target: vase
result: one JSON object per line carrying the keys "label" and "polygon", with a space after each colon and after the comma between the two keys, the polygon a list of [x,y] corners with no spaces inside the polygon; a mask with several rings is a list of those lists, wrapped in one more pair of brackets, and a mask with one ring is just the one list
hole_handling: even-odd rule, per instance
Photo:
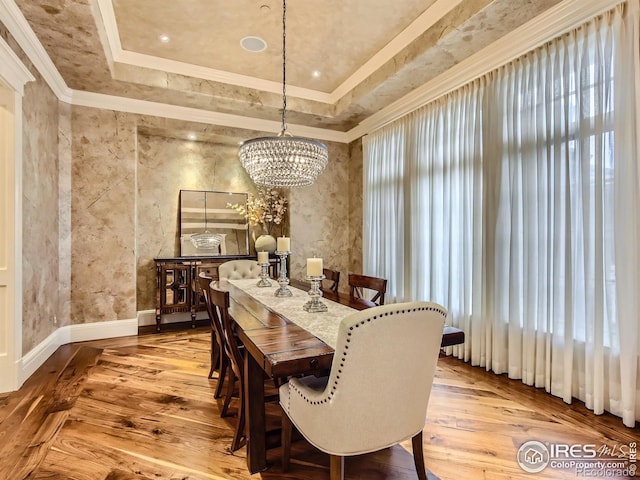
{"label": "vase", "polygon": [[256,252],[262,251],[266,251],[270,253],[275,252],[277,244],[276,240],[273,236],[269,235],[260,235],[255,241],[255,248]]}

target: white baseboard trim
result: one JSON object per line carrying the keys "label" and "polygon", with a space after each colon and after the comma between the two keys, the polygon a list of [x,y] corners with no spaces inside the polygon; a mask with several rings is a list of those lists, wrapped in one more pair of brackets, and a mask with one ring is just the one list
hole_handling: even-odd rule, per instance
{"label": "white baseboard trim", "polygon": [[120,320],[63,326],[52,333],[43,341],[21,358],[19,365],[19,387],[61,346],[70,343],[102,339],[137,335],[138,331],[138,319],[127,319],[125,320]]}

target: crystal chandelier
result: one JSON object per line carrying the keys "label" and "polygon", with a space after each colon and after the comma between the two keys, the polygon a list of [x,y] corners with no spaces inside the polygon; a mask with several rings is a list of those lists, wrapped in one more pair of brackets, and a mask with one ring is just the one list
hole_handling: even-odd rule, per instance
{"label": "crystal chandelier", "polygon": [[328,148],[322,143],[311,139],[296,137],[287,132],[286,115],[286,0],[283,0],[283,15],[282,19],[283,29],[282,41],[283,77],[283,88],[282,129],[277,136],[255,138],[246,141],[240,146],[239,153],[240,162],[255,183],[259,185],[288,188],[311,185],[326,166],[328,158]]}
{"label": "crystal chandelier", "polygon": [[218,248],[222,240],[222,236],[218,234],[214,234],[208,231],[207,214],[207,201],[206,199],[207,195],[205,191],[204,198],[204,205],[205,227],[205,231],[202,233],[198,233],[190,235],[190,240],[193,245],[196,249],[205,249],[210,250]]}

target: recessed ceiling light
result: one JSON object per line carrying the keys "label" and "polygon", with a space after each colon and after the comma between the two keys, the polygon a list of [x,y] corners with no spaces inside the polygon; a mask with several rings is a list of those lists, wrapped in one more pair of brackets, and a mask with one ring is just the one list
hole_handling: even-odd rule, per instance
{"label": "recessed ceiling light", "polygon": [[166,43],[170,42],[170,37],[166,34],[161,34],[160,36],[159,34],[159,39],[162,43]]}
{"label": "recessed ceiling light", "polygon": [[266,41],[259,37],[252,36],[248,36],[241,39],[240,43],[243,49],[252,52],[261,52],[265,50],[267,46]]}
{"label": "recessed ceiling light", "polygon": [[320,71],[316,70],[315,69],[312,73],[312,75],[315,79],[316,78],[320,77],[321,73]]}
{"label": "recessed ceiling light", "polygon": [[197,136],[195,135],[197,134],[192,133],[188,134],[188,139],[193,141],[196,140]]}

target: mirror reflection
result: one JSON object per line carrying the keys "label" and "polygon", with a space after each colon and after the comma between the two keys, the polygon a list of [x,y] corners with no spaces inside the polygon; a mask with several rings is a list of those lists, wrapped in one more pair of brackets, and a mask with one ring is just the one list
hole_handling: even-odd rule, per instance
{"label": "mirror reflection", "polygon": [[249,255],[249,226],[246,218],[226,205],[232,204],[246,204],[248,197],[247,193],[238,193],[190,190],[180,190],[180,256],[189,256]]}

